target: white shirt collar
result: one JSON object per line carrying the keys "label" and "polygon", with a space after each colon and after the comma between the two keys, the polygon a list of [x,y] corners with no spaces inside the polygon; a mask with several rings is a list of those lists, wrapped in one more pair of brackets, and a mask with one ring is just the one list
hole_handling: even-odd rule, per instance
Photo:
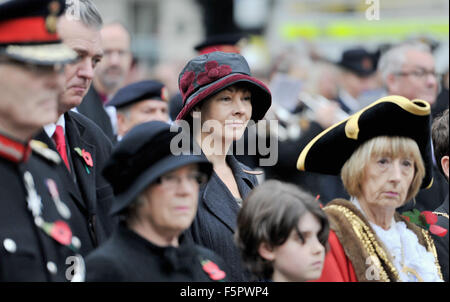
{"label": "white shirt collar", "polygon": [[44,126],[44,129],[48,136],[51,138],[55,132],[56,129],[56,125],[58,125],[62,126],[65,134],[65,123],[64,114],[58,118],[58,119],[56,123],[49,124]]}

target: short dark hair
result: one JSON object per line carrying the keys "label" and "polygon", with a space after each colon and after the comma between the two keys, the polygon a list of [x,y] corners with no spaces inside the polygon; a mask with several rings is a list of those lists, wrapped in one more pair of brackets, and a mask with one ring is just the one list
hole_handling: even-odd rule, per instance
{"label": "short dark hair", "polygon": [[441,161],[442,157],[449,155],[449,109],[446,109],[442,114],[434,119],[432,126],[432,138],[434,150],[434,154],[437,166],[439,167],[439,171],[445,176],[441,165]]}
{"label": "short dark hair", "polygon": [[311,195],[292,184],[285,183],[275,180],[269,180],[255,188],[249,195],[244,202],[237,219],[237,230],[235,236],[236,243],[241,252],[242,259],[247,268],[251,271],[256,279],[271,279],[273,272],[273,264],[260,256],[258,250],[262,242],[272,247],[283,245],[291,234],[292,230],[297,230],[298,223],[302,216],[308,212],[314,215],[320,221],[321,227],[318,238],[325,248],[328,249],[328,245],[329,223],[325,213],[321,209],[317,200]]}

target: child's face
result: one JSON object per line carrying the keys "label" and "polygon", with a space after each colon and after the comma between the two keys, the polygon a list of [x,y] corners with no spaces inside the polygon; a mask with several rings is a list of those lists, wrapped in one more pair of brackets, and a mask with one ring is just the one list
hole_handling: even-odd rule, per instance
{"label": "child's face", "polygon": [[273,254],[273,263],[274,271],[273,276],[273,281],[302,282],[304,281],[318,279],[321,274],[323,266],[325,254],[325,249],[318,239],[318,235],[321,229],[320,221],[312,214],[308,212],[299,219],[298,228],[304,239],[304,243],[299,237],[295,229],[291,233],[288,239],[283,245],[275,247],[272,252]]}

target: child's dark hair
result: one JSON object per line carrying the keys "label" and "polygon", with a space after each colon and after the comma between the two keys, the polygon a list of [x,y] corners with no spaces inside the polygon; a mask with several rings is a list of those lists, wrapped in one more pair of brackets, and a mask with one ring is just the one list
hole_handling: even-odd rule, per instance
{"label": "child's dark hair", "polygon": [[244,263],[257,279],[269,279],[272,277],[273,269],[272,263],[260,256],[258,252],[261,243],[265,243],[271,247],[281,246],[289,237],[293,229],[296,230],[301,239],[303,239],[298,229],[298,223],[302,216],[308,212],[314,215],[320,221],[321,227],[318,238],[325,248],[328,249],[328,245],[329,223],[325,213],[321,209],[318,201],[311,195],[303,191],[295,185],[285,183],[275,180],[269,180],[254,189],[243,203],[243,206],[239,213],[237,220],[237,231],[235,235],[236,243],[241,251],[242,259]]}
{"label": "child's dark hair", "polygon": [[434,119],[432,126],[432,138],[434,149],[434,154],[436,162],[440,172],[445,176],[445,174],[442,168],[441,161],[442,157],[449,155],[449,109],[446,109],[445,111]]}

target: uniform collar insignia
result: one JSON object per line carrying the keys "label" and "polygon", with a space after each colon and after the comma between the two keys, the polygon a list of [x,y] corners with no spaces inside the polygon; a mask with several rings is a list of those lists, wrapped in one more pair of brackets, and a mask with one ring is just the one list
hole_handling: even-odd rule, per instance
{"label": "uniform collar insignia", "polygon": [[4,158],[15,163],[26,162],[31,154],[31,146],[27,143],[20,142],[4,135],[5,134],[0,134],[0,157]]}

